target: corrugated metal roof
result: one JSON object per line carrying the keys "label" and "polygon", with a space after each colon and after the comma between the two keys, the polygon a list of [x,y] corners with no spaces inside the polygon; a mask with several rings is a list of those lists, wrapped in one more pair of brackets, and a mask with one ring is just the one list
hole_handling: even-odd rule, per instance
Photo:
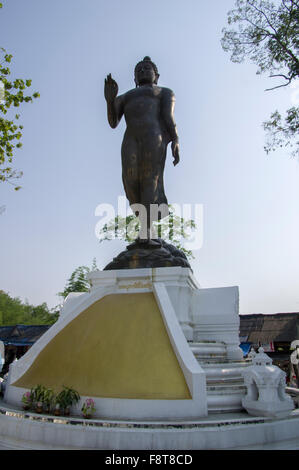
{"label": "corrugated metal roof", "polygon": [[293,313],[263,314],[240,315],[240,336],[247,336],[247,341],[253,343],[286,342],[290,342],[298,338],[299,313]]}
{"label": "corrugated metal roof", "polygon": [[21,345],[32,345],[36,341],[49,329],[51,325],[15,325],[11,326],[0,326],[0,340],[4,342],[4,344]]}

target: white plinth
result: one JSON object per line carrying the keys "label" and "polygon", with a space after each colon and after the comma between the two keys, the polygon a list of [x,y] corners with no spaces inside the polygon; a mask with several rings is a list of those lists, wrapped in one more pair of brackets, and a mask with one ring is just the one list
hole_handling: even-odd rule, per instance
{"label": "white plinth", "polygon": [[[172,347],[188,387],[190,395],[189,399],[142,399],[112,398],[93,396],[96,403],[97,412],[95,416],[123,419],[146,419],[195,418],[207,416],[206,378],[203,370],[188,345],[187,340],[180,325],[190,328],[191,320],[188,294],[198,287],[189,268],[159,268],[155,269],[144,269],[95,272],[90,274],[92,285],[91,291],[80,295],[73,294],[68,297],[62,310],[59,321],[46,332],[19,361],[11,366],[5,395],[5,402],[18,405],[26,388],[13,385],[26,374],[53,339],[90,307],[100,300],[110,295],[137,294],[150,292],[154,294],[161,315]],[[81,401],[71,411],[79,415],[83,400],[87,397],[81,394]]]}
{"label": "white plinth", "polygon": [[212,409],[219,411],[223,409],[240,409],[242,396],[237,389],[232,397],[215,395],[207,397],[206,371],[202,368],[189,345],[197,341],[210,341],[220,344],[229,360],[237,361],[242,359],[242,352],[239,345],[238,287],[201,289],[189,268],[177,267],[163,268],[133,269],[124,270],[96,271],[89,274],[92,287],[88,293],[72,293],[66,299],[59,319],[32,347],[20,360],[11,366],[4,400],[11,404],[19,404],[23,393],[28,389],[14,385],[34,364],[36,360],[54,338],[91,306],[108,295],[153,293],[165,326],[170,342],[187,384],[190,394],[190,399],[164,400],[113,398],[81,394],[82,399],[71,412],[79,415],[83,401],[86,397],[93,396],[100,417],[123,419],[155,418],[159,419],[188,418],[197,418],[207,416],[208,410],[208,399]]}
{"label": "white plinth", "polygon": [[[245,394],[241,373],[249,365],[243,361],[239,341],[238,288],[234,287],[203,289],[197,283],[190,269],[178,267],[168,268],[144,269],[93,272],[89,275],[92,285],[90,292],[70,294],[66,300],[59,319],[32,347],[21,359],[11,365],[5,396],[5,404],[0,406],[0,435],[23,442],[27,448],[66,448],[121,449],[227,449],[264,445],[299,438],[299,417],[297,409],[284,419],[252,418],[242,408],[241,401]],[[86,422],[78,417],[85,396],[71,411],[75,418],[53,418],[20,411],[21,396],[27,389],[13,384],[21,380],[51,344],[100,301],[112,296],[151,293],[172,349],[182,373],[190,395],[189,399],[139,399],[95,397],[97,411],[94,422]],[[242,413],[228,415],[237,410]],[[122,313],[121,303],[118,313]]]}

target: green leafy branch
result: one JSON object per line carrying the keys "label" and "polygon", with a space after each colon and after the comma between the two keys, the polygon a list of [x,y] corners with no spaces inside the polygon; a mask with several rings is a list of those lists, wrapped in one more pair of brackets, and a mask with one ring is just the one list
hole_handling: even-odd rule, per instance
{"label": "green leafy branch", "polygon": [[[15,190],[21,189],[14,181],[22,176],[23,172],[13,169],[13,162],[14,150],[22,146],[21,142],[23,126],[17,122],[21,115],[16,114],[8,119],[7,115],[11,107],[18,107],[23,103],[31,102],[40,96],[38,92],[34,92],[32,95],[26,93],[27,89],[31,86],[32,81],[29,79],[24,80],[19,78],[12,80],[10,76],[11,72],[9,66],[13,56],[7,53],[5,49],[1,47],[0,50],[0,181],[9,183],[15,186]],[[0,2],[0,9],[4,5]]]}
{"label": "green leafy branch", "polygon": [[[191,250],[187,250],[181,241],[190,239],[190,230],[196,229],[196,225],[194,219],[186,220],[175,214],[170,204],[169,209],[169,215],[160,221],[153,223],[153,227],[156,232],[158,237],[170,242],[180,250],[184,252],[188,259],[194,258]],[[136,238],[140,229],[140,223],[138,218],[134,214],[124,217],[118,215],[103,226],[97,235],[100,242],[101,242],[115,238],[121,239],[131,244]]]}
{"label": "green leafy branch", "polygon": [[[224,51],[231,53],[231,62],[241,63],[247,58],[258,66],[257,74],[268,72],[270,78],[281,79],[281,83],[265,90],[268,91],[288,86],[299,77],[299,0],[283,0],[274,3],[267,0],[236,0],[234,9],[228,12],[228,22],[229,28],[224,28],[221,42]],[[298,116],[299,107],[288,108],[284,120],[278,110],[272,113],[269,120],[262,124],[267,133],[266,152],[268,153],[282,147],[292,148],[291,156],[299,156],[299,147],[298,140],[293,143],[299,132]]]}
{"label": "green leafy branch", "polygon": [[264,130],[267,131],[268,139],[264,148],[267,153],[274,150],[279,147],[288,147],[292,148],[291,155],[295,158],[299,153],[299,141],[298,137],[299,123],[299,107],[292,107],[286,111],[286,115],[284,120],[281,115],[277,110],[272,113],[269,120],[263,123]]}

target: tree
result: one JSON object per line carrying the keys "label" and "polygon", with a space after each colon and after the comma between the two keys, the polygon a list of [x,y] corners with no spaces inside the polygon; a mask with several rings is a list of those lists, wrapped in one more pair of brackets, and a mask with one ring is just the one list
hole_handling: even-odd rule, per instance
{"label": "tree", "polygon": [[[16,170],[12,168],[14,150],[22,146],[21,140],[23,126],[16,123],[21,115],[12,113],[11,107],[19,107],[22,102],[31,102],[36,98],[40,96],[37,91],[31,95],[26,94],[26,89],[31,86],[31,80],[27,79],[25,80],[18,78],[10,81],[11,72],[8,65],[11,61],[13,56],[7,53],[5,49],[1,47],[0,50],[0,135],[0,181],[9,183],[13,185],[15,190],[21,189],[14,181],[22,176],[22,172]],[[4,5],[0,2],[0,9]]]}
{"label": "tree", "polygon": [[90,288],[90,283],[87,279],[87,274],[92,271],[97,269],[96,260],[94,257],[91,269],[86,266],[80,266],[74,270],[69,278],[63,291],[57,294],[65,299],[69,293],[74,292],[87,292]]}
{"label": "tree", "polygon": [[59,318],[57,313],[54,314],[50,313],[46,303],[36,306],[31,305],[27,302],[23,303],[19,298],[13,298],[7,293],[3,291],[0,291],[0,326],[6,326],[18,324],[31,325],[39,325],[44,324],[51,325]]}
{"label": "tree", "polygon": [[[273,2],[266,0],[236,0],[235,9],[228,12],[228,24],[237,28],[223,29],[222,46],[225,51],[231,52],[231,60],[238,63],[243,62],[246,57],[258,66],[257,74],[269,73],[269,77],[283,81],[266,90],[269,91],[288,86],[299,77],[299,0],[284,0]],[[272,113],[269,120],[262,124],[267,134],[267,141],[265,147],[267,153],[281,147],[292,147],[291,155],[299,155],[299,143],[298,139],[299,121],[299,107],[292,107],[286,111],[286,115],[284,119],[278,110]]]}
{"label": "tree", "polygon": [[[192,251],[185,248],[181,242],[182,239],[189,239],[188,229],[196,229],[195,221],[191,219],[186,221],[182,217],[176,216],[170,204],[169,209],[169,216],[158,222],[154,222],[153,226],[155,227],[158,237],[162,238],[169,241],[180,250],[184,252],[187,258],[194,258]],[[98,234],[100,242],[114,238],[118,238],[130,243],[135,240],[140,227],[139,219],[133,214],[126,217],[117,216],[102,227]]]}

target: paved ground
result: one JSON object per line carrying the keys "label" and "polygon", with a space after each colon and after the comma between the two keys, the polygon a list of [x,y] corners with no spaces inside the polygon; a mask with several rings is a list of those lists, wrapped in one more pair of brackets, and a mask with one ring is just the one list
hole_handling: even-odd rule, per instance
{"label": "paved ground", "polygon": [[[3,450],[79,450],[81,449],[70,447],[62,447],[48,446],[41,444],[32,444],[28,442],[15,441],[11,439],[5,438],[2,436],[0,436],[0,451]],[[89,449],[85,449],[83,450],[87,450]]]}
{"label": "paved ground", "polygon": [[229,450],[299,450],[299,440],[298,438],[296,439],[288,440],[283,442],[266,444],[262,446],[258,445],[249,446],[245,447],[240,447],[232,449],[226,449]]}
{"label": "paved ground", "polygon": [[[254,446],[242,447],[231,449],[224,449],[227,450],[299,450],[299,438],[292,440],[285,441],[275,444],[276,443],[269,444],[262,446],[256,445]],[[20,443],[15,443],[11,441],[2,442],[0,436],[0,451],[3,450],[81,450],[77,448],[46,447],[42,446],[34,446],[30,447],[23,445],[19,442]]]}

